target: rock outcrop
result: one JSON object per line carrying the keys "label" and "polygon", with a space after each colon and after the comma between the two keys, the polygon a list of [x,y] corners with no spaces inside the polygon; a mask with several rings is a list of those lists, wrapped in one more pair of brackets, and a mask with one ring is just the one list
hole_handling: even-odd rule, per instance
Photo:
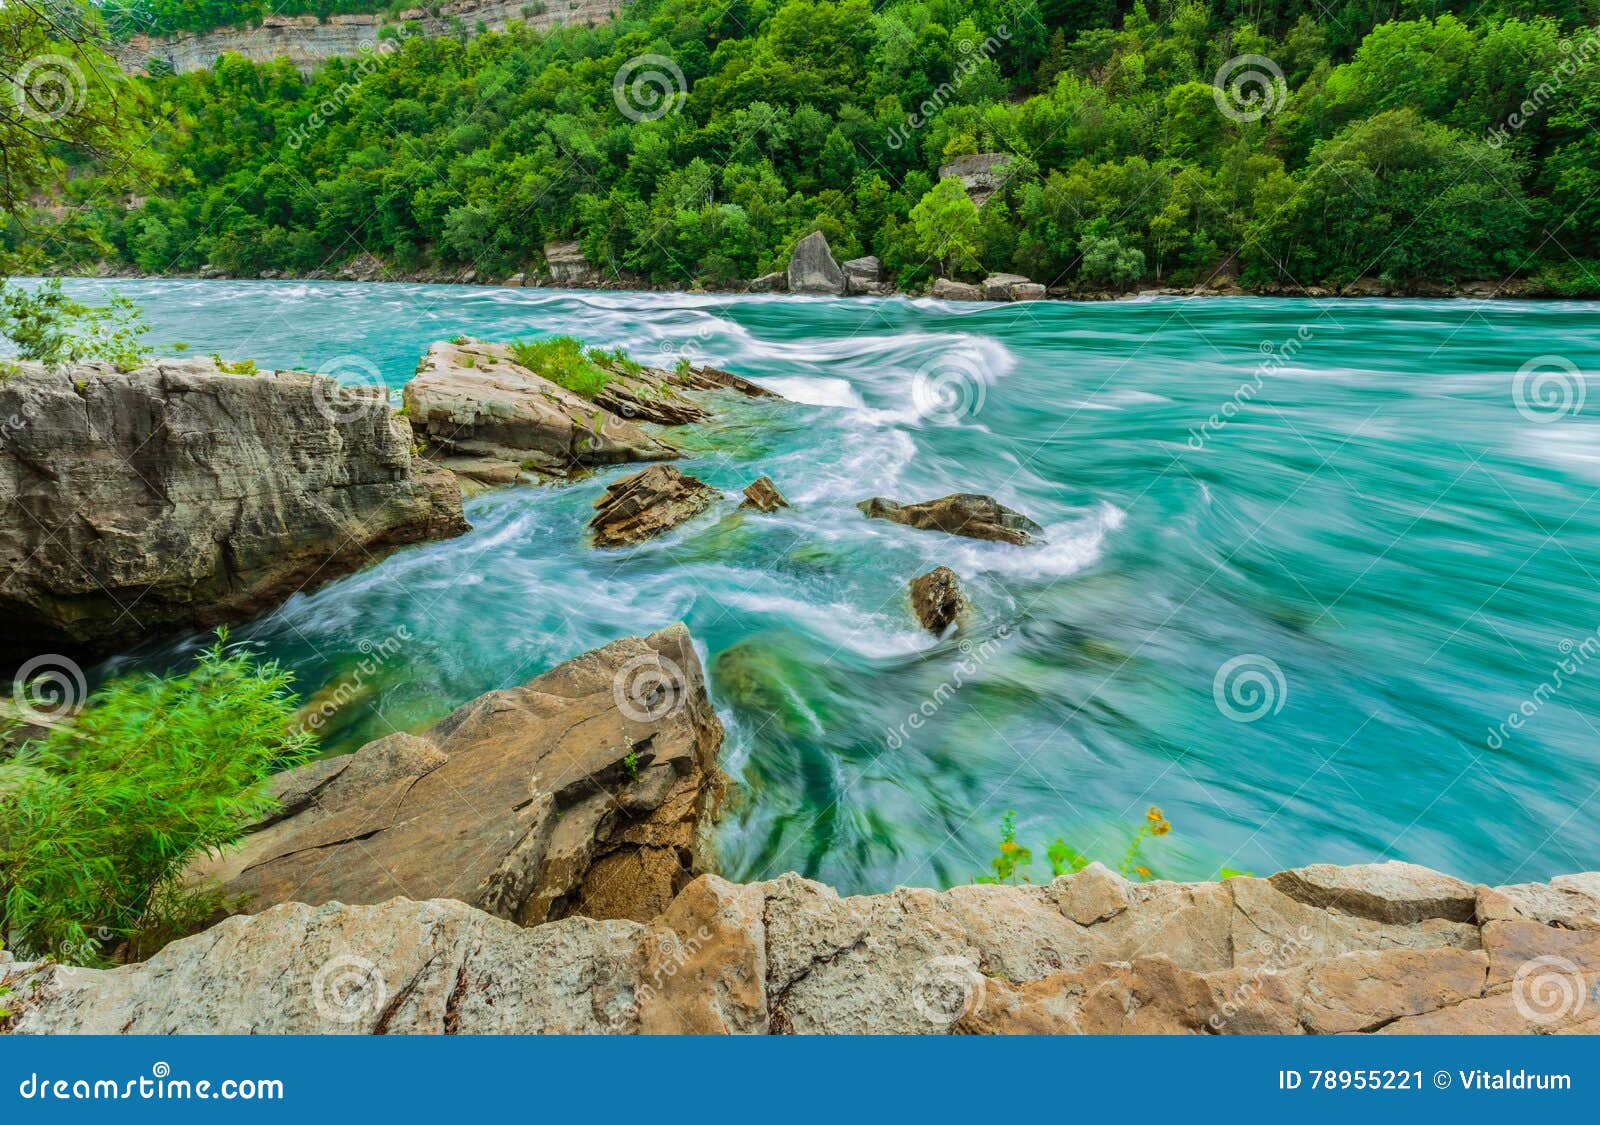
{"label": "rock outcrop", "polygon": [[948,567],[942,566],[911,580],[909,588],[911,605],[916,616],[925,629],[938,636],[971,610],[971,603],[961,589],[957,575]]}
{"label": "rock outcrop", "polygon": [[856,506],[869,518],[886,519],[920,529],[941,531],[973,538],[1026,545],[1036,542],[1043,529],[1025,516],[1000,504],[992,498],[978,494],[959,493],[910,505],[877,496],[861,502]]}
{"label": "rock outcrop", "polygon": [[432,452],[438,451],[447,466],[466,475],[508,473],[514,481],[519,471],[561,476],[583,467],[623,462],[663,460],[678,456],[677,450],[638,424],[519,365],[505,345],[468,341],[434,343],[403,390],[404,410]]}
{"label": "rock outcrop", "polygon": [[[1345,869],[1344,882],[1373,894],[1360,914],[1306,902],[1278,888],[1304,879],[1235,877],[1219,883],[1130,883],[1097,864],[1043,886],[961,886],[945,892],[903,888],[881,895],[847,898],[796,875],[740,886],[709,874],[692,882],[659,916],[645,923],[570,918],[527,930],[457,902],[396,899],[377,905],[282,905],[175,943],[145,963],[105,971],[10,965],[12,1031],[24,1033],[535,1033],[1349,1033],[1600,1033],[1600,874],[1516,887],[1472,887],[1473,914],[1462,920],[1453,894],[1444,913],[1417,913],[1442,875],[1394,862]],[[1576,925],[1541,920],[1552,909]]]}
{"label": "rock outcrop", "polygon": [[793,293],[839,296],[845,294],[847,287],[847,276],[834,258],[825,235],[819,230],[806,236],[796,245],[787,268],[788,290]]}
{"label": "rock outcrop", "polygon": [[343,388],[329,377],[298,372],[229,373],[207,359],[161,360],[128,374],[97,363],[50,370],[25,362],[0,382],[0,418],[17,421],[0,429],[0,640],[7,657],[53,652],[96,653],[127,646],[147,636],[253,617],[294,593],[356,569],[396,546],[460,534],[468,529],[454,477],[412,454],[412,428],[390,410],[385,389],[376,386]]}
{"label": "rock outcrop", "polygon": [[739,507],[752,509],[765,513],[770,513],[782,507],[788,507],[789,503],[769,477],[762,475],[743,490],[744,500]]}
{"label": "rock outcrop", "polygon": [[1019,299],[1037,299],[1044,295],[1044,288],[1037,285],[1024,276],[1010,273],[1000,273],[987,276],[982,284],[985,300],[1006,301],[1018,299],[1017,292],[1020,288],[1025,296]]}
{"label": "rock outcrop", "polygon": [[564,288],[587,288],[599,285],[602,275],[586,257],[577,241],[566,241],[545,244],[543,250],[547,268],[552,285]]}
{"label": "rock outcrop", "polygon": [[676,625],[644,638],[626,638],[568,661],[519,688],[490,692],[464,705],[421,736],[397,733],[368,744],[349,756],[319,761],[281,775],[273,783],[283,807],[235,848],[195,869],[194,876],[219,879],[229,894],[246,895],[251,912],[286,902],[380,903],[397,896],[455,899],[525,925],[570,915],[643,920],[660,913],[694,874],[713,866],[707,836],[723,784],[716,760],[723,731],[708,700],[702,670],[685,627]]}
{"label": "rock outcrop", "polygon": [[721,499],[721,493],[711,486],[668,465],[656,465],[613,482],[595,504],[596,514],[589,523],[595,547],[607,548],[634,545],[660,534],[706,511]]}
{"label": "rock outcrop", "polygon": [[844,262],[842,268],[846,276],[846,292],[852,295],[887,295],[892,292],[892,286],[883,282],[881,264],[877,256],[867,256]]}
{"label": "rock outcrop", "polygon": [[777,272],[762,275],[750,281],[747,288],[750,293],[777,293],[786,292],[788,288],[787,273]]}
{"label": "rock outcrop", "polygon": [[1008,176],[1008,167],[1012,158],[1006,153],[980,153],[959,158],[940,167],[938,172],[940,181],[951,177],[960,180],[973,202],[980,207],[995,193],[1003,187]]}
{"label": "rock outcrop", "polygon": [[504,30],[514,19],[536,29],[609,20],[619,9],[619,0],[563,0],[558,4],[533,5],[523,0],[448,0],[433,7],[407,9],[392,16],[381,13],[335,14],[323,19],[309,15],[295,16],[267,15],[259,25],[225,27],[170,36],[136,35],[115,49],[115,57],[127,71],[145,71],[155,62],[178,73],[211,69],[224,53],[235,53],[258,63],[284,57],[304,73],[332,57],[358,56],[386,49],[378,34],[384,26],[417,25],[427,36],[449,35],[458,27],[470,35],[479,30]]}

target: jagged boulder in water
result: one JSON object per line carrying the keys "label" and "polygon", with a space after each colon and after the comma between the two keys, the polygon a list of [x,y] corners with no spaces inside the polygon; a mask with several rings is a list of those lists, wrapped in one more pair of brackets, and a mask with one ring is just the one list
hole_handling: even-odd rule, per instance
{"label": "jagged boulder in water", "polygon": [[595,504],[596,514],[589,523],[596,547],[618,547],[637,544],[662,533],[709,509],[722,497],[718,490],[668,465],[656,465],[613,482]]}
{"label": "jagged boulder in water", "polygon": [[958,576],[948,567],[941,566],[911,580],[910,597],[913,611],[924,628],[936,635],[942,635],[948,627],[970,611],[972,605],[960,587]]}
{"label": "jagged boulder in water", "polygon": [[384,387],[342,387],[327,376],[296,372],[227,372],[208,359],[160,359],[128,374],[94,362],[48,370],[28,362],[0,381],[0,613],[3,654],[17,658],[48,652],[101,652],[131,645],[147,636],[252,617],[292,594],[354,570],[395,546],[464,533],[460,489],[450,474],[412,455],[412,427],[390,409]]}
{"label": "jagged boulder in water", "polygon": [[834,258],[825,235],[819,230],[806,236],[796,245],[788,266],[788,287],[791,292],[800,294],[843,295],[847,288],[847,276]]}
{"label": "jagged boulder in water", "polygon": [[789,507],[789,503],[769,477],[762,475],[743,490],[745,498],[739,507],[753,509],[766,513],[772,512],[781,507]]}
{"label": "jagged boulder in water", "polygon": [[1025,516],[1000,504],[992,498],[978,494],[960,493],[918,503],[906,504],[878,496],[861,502],[856,506],[869,518],[886,519],[920,529],[937,530],[973,538],[1025,545],[1035,543],[1043,529]]}
{"label": "jagged boulder in water", "polygon": [[461,707],[420,736],[396,734],[371,742],[350,756],[319,761],[278,776],[272,783],[283,807],[222,857],[199,864],[193,875],[220,879],[228,893],[246,895],[252,912],[285,902],[379,903],[394,897],[453,898],[526,925],[578,913],[597,918],[651,918],[696,874],[713,866],[708,833],[724,783],[716,762],[723,732],[708,699],[702,669],[686,628],[679,624],[642,638],[625,638],[560,665],[521,687],[487,693]]}

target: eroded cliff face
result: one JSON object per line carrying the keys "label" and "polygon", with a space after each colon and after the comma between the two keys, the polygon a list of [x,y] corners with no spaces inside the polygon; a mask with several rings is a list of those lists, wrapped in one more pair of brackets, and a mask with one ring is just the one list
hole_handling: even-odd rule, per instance
{"label": "eroded cliff face", "polygon": [[395,899],[373,906],[285,904],[251,917],[236,917],[161,951],[148,962],[104,971],[2,964],[16,1033],[140,1033],[543,1033],[1594,1033],[1600,1030],[1600,873],[1492,889],[1403,863],[1308,868],[1264,878],[1236,877],[1221,883],[1130,883],[1097,864],[1046,886],[969,886],[849,898],[795,875],[742,886],[708,874],[688,885],[661,915],[646,923],[574,917],[526,928],[455,901]]}
{"label": "eroded cliff face", "polygon": [[413,456],[411,425],[393,413],[381,387],[342,388],[330,377],[299,372],[229,373],[207,360],[160,360],[129,374],[98,363],[51,370],[26,362],[0,380],[0,618],[6,622],[0,653],[21,660],[43,652],[98,654],[154,635],[252,617],[292,594],[356,569],[397,546],[466,532],[459,486],[451,474]]}
{"label": "eroded cliff face", "polygon": [[537,29],[609,21],[620,8],[620,0],[467,0],[439,5],[437,16],[423,9],[408,10],[393,18],[378,13],[333,15],[322,21],[313,16],[268,16],[260,26],[226,27],[199,33],[184,32],[174,36],[137,35],[117,47],[116,56],[125,69],[144,72],[155,59],[179,73],[212,67],[223,53],[233,53],[258,63],[282,57],[304,72],[330,58],[355,56],[378,49],[380,27],[416,22],[428,37],[448,34],[459,25],[469,36],[481,30],[502,30],[515,20]]}

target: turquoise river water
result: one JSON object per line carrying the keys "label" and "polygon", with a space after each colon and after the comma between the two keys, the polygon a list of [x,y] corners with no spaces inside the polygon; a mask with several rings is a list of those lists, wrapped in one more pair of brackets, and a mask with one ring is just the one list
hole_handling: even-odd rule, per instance
{"label": "turquoise river water", "polygon": [[[328,737],[340,749],[394,729],[416,729],[483,691],[522,683],[558,662],[618,637],[686,620],[697,640],[728,735],[723,760],[740,793],[720,832],[722,870],[739,879],[797,870],[851,891],[964,882],[987,869],[1007,809],[1045,877],[1042,845],[1056,838],[1114,864],[1149,805],[1160,805],[1175,828],[1143,851],[1159,875],[1201,879],[1224,866],[1263,873],[1303,863],[1407,859],[1485,881],[1521,881],[1600,866],[1600,584],[1600,388],[1584,411],[1584,371],[1600,371],[1600,306],[1576,303],[1151,299],[1099,304],[982,305],[354,284],[154,281],[115,283],[146,310],[154,340],[279,367],[378,372],[397,391],[430,341],[463,333],[497,340],[563,332],[664,365],[681,353],[743,373],[786,395],[790,403],[723,402],[718,426],[685,435],[683,469],[729,492],[730,503],[662,540],[621,552],[595,552],[584,539],[591,503],[624,466],[565,487],[517,487],[469,500],[470,535],[413,549],[291,601],[235,634],[290,664],[308,693],[356,676],[356,699],[335,716]],[[914,501],[957,491],[986,492],[1044,524],[1046,544],[1028,549],[865,520],[854,505],[872,494]],[[937,640],[918,629],[905,602],[906,581],[940,563],[957,570],[978,609],[965,631]],[[795,505],[773,516],[732,515],[737,489],[768,473]],[[182,661],[194,640],[144,649],[96,671]]]}

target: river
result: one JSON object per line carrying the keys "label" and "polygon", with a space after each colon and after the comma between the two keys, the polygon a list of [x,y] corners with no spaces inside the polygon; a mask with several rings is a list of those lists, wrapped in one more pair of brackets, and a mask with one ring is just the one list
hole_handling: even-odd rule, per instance
{"label": "river", "polygon": [[[1401,858],[1492,883],[1600,867],[1599,565],[1600,395],[1583,411],[1584,370],[1600,370],[1600,306],[1582,303],[1158,298],[1110,303],[961,304],[397,285],[173,281],[114,282],[145,311],[155,341],[281,367],[378,373],[397,391],[430,341],[462,334],[498,339],[563,332],[667,366],[680,353],[753,377],[792,402],[725,402],[718,426],[689,436],[682,468],[731,494],[765,472],[794,504],[773,516],[712,514],[639,549],[598,553],[584,543],[589,506],[622,466],[568,486],[511,488],[468,501],[470,535],[412,549],[291,601],[233,634],[293,667],[307,693],[356,677],[355,699],[330,724],[333,749],[425,724],[481,692],[514,685],[605,641],[686,620],[697,640],[728,735],[723,760],[738,792],[719,833],[722,870],[740,880],[797,870],[851,892],[965,882],[988,869],[1008,809],[1044,878],[1043,845],[1055,839],[1115,864],[1151,804],[1163,809],[1174,831],[1146,844],[1142,860],[1166,878]],[[957,491],[987,492],[1045,526],[1044,546],[980,543],[863,518],[854,504],[874,494],[915,501]],[[964,631],[940,641],[919,630],[905,603],[906,581],[940,563],[958,572],[978,611]],[[96,670],[180,663],[199,640],[150,646]],[[96,297],[108,283],[71,282],[69,293]]]}

